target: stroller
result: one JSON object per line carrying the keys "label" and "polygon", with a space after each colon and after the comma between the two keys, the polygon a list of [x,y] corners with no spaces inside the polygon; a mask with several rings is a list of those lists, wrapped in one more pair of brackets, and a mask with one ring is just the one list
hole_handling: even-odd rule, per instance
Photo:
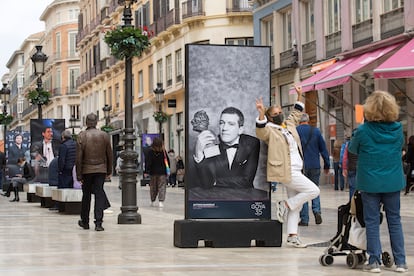
{"label": "stroller", "polygon": [[[366,227],[363,218],[363,213],[361,193],[357,190],[350,201],[346,204],[338,207],[338,228],[337,233],[334,238],[331,239],[329,247],[325,249],[324,254],[319,257],[319,261],[322,266],[332,265],[334,261],[334,256],[346,256],[346,263],[350,268],[355,269],[357,266],[365,263],[367,259],[365,248],[359,248],[349,243],[349,238],[352,219],[357,220],[362,227]],[[394,263],[392,255],[387,252],[382,252],[382,263],[387,267],[391,267]],[[383,218],[383,212],[381,212],[381,223]]]}

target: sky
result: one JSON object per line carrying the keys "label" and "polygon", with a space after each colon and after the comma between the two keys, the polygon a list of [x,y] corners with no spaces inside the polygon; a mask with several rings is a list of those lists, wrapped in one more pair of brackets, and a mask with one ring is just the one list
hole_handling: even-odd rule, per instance
{"label": "sky", "polygon": [[43,21],[40,21],[40,16],[49,4],[53,3],[54,0],[29,0],[15,1],[17,0],[5,1],[3,0],[1,5],[2,7],[1,11],[2,15],[0,18],[0,80],[4,74],[8,72],[6,65],[14,52],[20,48],[24,40],[32,34],[40,32],[45,30],[45,26]]}

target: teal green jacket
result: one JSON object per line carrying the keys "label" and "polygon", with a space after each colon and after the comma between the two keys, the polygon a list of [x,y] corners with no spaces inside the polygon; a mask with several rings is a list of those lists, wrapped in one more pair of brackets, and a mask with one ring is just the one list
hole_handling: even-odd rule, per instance
{"label": "teal green jacket", "polygon": [[359,126],[353,134],[350,142],[348,148],[350,152],[358,155],[356,183],[356,188],[361,191],[372,193],[383,193],[400,191],[406,185],[402,165],[402,150],[404,143],[403,129],[401,123],[397,122],[386,123],[380,122],[366,122]]}

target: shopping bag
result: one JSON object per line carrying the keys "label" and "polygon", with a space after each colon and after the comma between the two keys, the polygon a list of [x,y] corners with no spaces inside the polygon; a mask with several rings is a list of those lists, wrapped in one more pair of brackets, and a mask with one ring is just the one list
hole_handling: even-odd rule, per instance
{"label": "shopping bag", "polygon": [[358,248],[362,250],[366,250],[367,247],[366,242],[366,228],[362,227],[359,222],[355,216],[354,215],[351,219],[351,224],[349,232],[349,237],[348,242],[349,244]]}

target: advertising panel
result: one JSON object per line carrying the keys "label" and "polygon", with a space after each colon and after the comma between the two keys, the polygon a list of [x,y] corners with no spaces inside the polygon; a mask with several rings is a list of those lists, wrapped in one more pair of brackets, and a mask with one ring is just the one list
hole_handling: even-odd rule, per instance
{"label": "advertising panel", "polygon": [[270,185],[266,180],[266,159],[267,146],[255,137],[255,123],[257,112],[255,103],[256,99],[262,97],[265,104],[269,106],[270,90],[270,47],[187,44],[186,49],[186,160],[187,167],[185,177],[186,189],[186,219],[270,219]]}

